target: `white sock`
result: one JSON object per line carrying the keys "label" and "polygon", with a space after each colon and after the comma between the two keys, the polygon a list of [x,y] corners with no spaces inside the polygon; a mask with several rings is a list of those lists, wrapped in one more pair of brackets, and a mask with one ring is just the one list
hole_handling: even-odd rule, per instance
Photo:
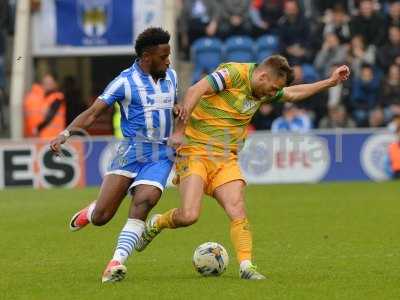
{"label": "white sock", "polygon": [[241,270],[246,269],[251,265],[251,261],[249,260],[244,260],[240,262],[240,268]]}
{"label": "white sock", "polygon": [[96,205],[96,201],[95,201],[93,202],[89,205],[89,207],[87,213],[87,218],[91,224],[92,222],[92,215]]}
{"label": "white sock", "polygon": [[132,253],[134,248],[142,233],[145,227],[145,223],[141,220],[137,219],[128,219],[126,223],[119,236],[116,249],[114,253],[113,260],[117,260],[122,264],[126,263],[125,262]]}

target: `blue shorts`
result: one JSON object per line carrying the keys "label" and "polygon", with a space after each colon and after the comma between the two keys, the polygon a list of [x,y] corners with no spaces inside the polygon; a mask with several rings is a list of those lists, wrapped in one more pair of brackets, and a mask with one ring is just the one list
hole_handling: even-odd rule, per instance
{"label": "blue shorts", "polygon": [[129,191],[135,186],[142,184],[151,185],[156,187],[163,191],[165,186],[174,162],[175,154],[173,149],[164,144],[146,143],[138,143],[126,141],[121,141],[117,146],[111,163],[105,175],[113,174],[120,175],[133,179],[133,184],[129,187]]}

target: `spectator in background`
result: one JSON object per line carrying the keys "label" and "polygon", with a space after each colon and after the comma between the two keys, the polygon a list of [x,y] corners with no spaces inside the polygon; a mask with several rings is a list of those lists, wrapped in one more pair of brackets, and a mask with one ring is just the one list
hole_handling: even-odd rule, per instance
{"label": "spectator in background", "polygon": [[400,179],[400,122],[400,118],[396,123],[395,132],[397,136],[396,141],[392,142],[388,147],[388,161],[390,172],[392,176],[393,179]]}
{"label": "spectator in background", "polygon": [[272,104],[268,103],[263,103],[265,104],[262,104],[257,112],[254,116],[252,122],[251,122],[255,129],[258,130],[270,130],[271,128],[272,122],[278,117],[276,111],[276,110]]}
{"label": "spectator in background", "polygon": [[377,106],[379,93],[380,81],[379,77],[374,71],[372,66],[367,64],[363,64],[361,68],[360,76],[356,76],[353,80],[352,87],[352,92],[350,100],[351,100],[352,114],[358,126],[364,127],[368,125],[370,111]]}
{"label": "spectator in background", "polygon": [[370,111],[369,115],[368,126],[373,128],[384,127],[385,125],[385,120],[384,111],[378,106],[377,106]]}
{"label": "spectator in background", "polygon": [[86,109],[86,105],[83,102],[81,96],[81,92],[77,85],[75,78],[71,76],[67,76],[64,80],[63,89],[66,101],[66,124],[70,124],[78,115]]}
{"label": "spectator in background", "polygon": [[350,19],[341,5],[336,5],[332,11],[328,11],[324,19],[324,24],[322,28],[322,36],[326,36],[329,33],[334,33],[338,37],[341,44],[350,42],[351,36],[349,21]]}
{"label": "spectator in background", "polygon": [[327,33],[325,36],[324,42],[320,51],[318,52],[314,61],[314,66],[319,73],[321,77],[326,77],[330,75],[332,65],[345,61],[347,55],[348,47],[344,45],[341,45],[339,39],[335,33]]}
{"label": "spectator in background", "polygon": [[64,96],[58,89],[58,84],[55,75],[51,74],[47,74],[43,76],[40,86],[33,84],[31,92],[34,93],[29,93],[24,102],[24,107],[26,130],[29,137],[38,137],[47,139],[56,137],[65,127],[66,115],[66,106]]}
{"label": "spectator in background", "polygon": [[375,11],[374,4],[373,0],[361,0],[359,10],[359,15],[353,17],[350,23],[351,32],[353,36],[357,35],[361,35],[364,37],[366,45],[370,45],[371,44],[377,46],[381,45],[385,37],[385,33],[383,29],[385,25],[384,19]]}
{"label": "spectator in background", "polygon": [[[303,112],[306,112],[310,120],[316,125],[317,125],[319,121],[326,112],[326,102],[325,100],[327,96],[327,92],[323,92],[313,96],[307,101],[302,103],[297,103],[297,107],[302,109]],[[303,84],[311,82],[306,80],[307,70],[301,65],[297,65],[293,65],[294,80],[292,84]],[[310,80],[315,82],[315,79]],[[312,66],[307,66],[310,67],[312,70]]]}
{"label": "spectator in background", "polygon": [[220,0],[214,2],[219,3],[220,7],[220,17],[219,34],[221,38],[226,38],[233,35],[252,35],[252,28],[250,16],[250,0]]}
{"label": "spectator in background", "polygon": [[[327,106],[329,107],[333,107],[338,106],[342,104],[344,104],[349,101],[346,101],[349,96],[351,88],[351,84],[348,82],[345,83],[347,84],[343,83],[329,89],[327,92]],[[342,62],[337,63],[332,65],[330,70],[329,75],[333,73],[336,68],[341,65],[342,65]]]}
{"label": "spectator in background", "polygon": [[291,103],[285,103],[281,117],[279,117],[272,122],[271,130],[274,133],[292,132],[297,133],[305,133],[310,131],[312,127],[310,119],[306,113],[298,108],[295,104]]}
{"label": "spectator in background", "polygon": [[400,27],[400,1],[398,0],[391,2],[389,6],[389,11],[387,19],[387,28],[389,28],[391,26],[395,26]]}
{"label": "spectator in background", "polygon": [[379,99],[379,106],[384,109],[386,123],[387,122],[392,119],[393,115],[400,115],[400,66],[395,64],[390,66],[387,76],[384,81],[381,89],[381,93]]}
{"label": "spectator in background", "polygon": [[277,24],[280,17],[281,19],[283,12],[283,8],[284,0],[252,0],[250,11],[250,16],[253,26],[253,35],[256,37],[266,33],[275,34],[277,33],[278,28]]}
{"label": "spectator in background", "polygon": [[397,128],[400,124],[400,113],[399,115],[395,115],[391,121],[387,126],[387,130],[394,133],[396,132]]}
{"label": "spectator in background", "polygon": [[279,34],[282,47],[282,51],[289,60],[291,64],[301,64],[310,60],[311,54],[308,48],[310,39],[310,26],[308,20],[303,15],[300,10],[297,1],[289,0],[284,3],[284,14],[278,22],[279,28]]}
{"label": "spectator in background", "polygon": [[361,35],[357,35],[352,38],[350,46],[348,52],[347,61],[351,66],[352,74],[357,77],[360,77],[361,67],[364,64],[368,64],[372,65],[375,63],[376,55],[375,47],[371,45],[366,47],[364,39]]}
{"label": "spectator in background", "polygon": [[394,63],[400,64],[400,28],[392,25],[389,29],[389,39],[383,47],[379,48],[377,56],[380,67],[382,67],[385,72],[387,72],[390,65]]}
{"label": "spectator in background", "polygon": [[314,5],[318,11],[319,14],[322,15],[328,10],[330,10],[334,9],[338,6],[342,7],[342,8],[347,10],[351,8],[351,4],[348,2],[353,2],[350,0],[319,0],[317,1],[313,1],[314,3]]}
{"label": "spectator in background", "polygon": [[179,21],[179,27],[181,31],[181,40],[182,46],[188,55],[190,46],[196,39],[207,36],[212,37],[216,35],[218,28],[218,17],[221,12],[221,9],[217,1],[209,0],[184,0],[180,18]]}
{"label": "spectator in background", "polygon": [[43,118],[42,106],[43,102],[44,94],[44,89],[40,83],[36,82],[32,84],[31,88],[25,96],[23,104],[24,116],[24,137],[35,137],[37,134],[37,129],[38,125],[42,122]]}
{"label": "spectator in background", "polygon": [[353,119],[348,116],[346,109],[343,105],[339,105],[335,106],[332,106],[328,108],[328,115],[321,119],[319,123],[319,128],[327,129],[340,128],[352,128],[356,127],[356,124]]}

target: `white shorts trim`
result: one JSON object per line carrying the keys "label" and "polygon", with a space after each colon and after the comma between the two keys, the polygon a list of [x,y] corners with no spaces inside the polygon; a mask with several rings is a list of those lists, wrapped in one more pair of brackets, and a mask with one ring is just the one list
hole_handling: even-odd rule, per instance
{"label": "white shorts trim", "polygon": [[137,173],[133,173],[128,171],[122,170],[112,170],[114,171],[109,171],[105,173],[105,176],[111,174],[124,176],[130,178],[135,178],[137,175]]}
{"label": "white shorts trim", "polygon": [[154,186],[158,188],[163,192],[164,188],[159,182],[150,180],[137,180],[139,181],[134,181],[129,188],[130,191],[133,187],[143,184],[146,185],[149,185]]}

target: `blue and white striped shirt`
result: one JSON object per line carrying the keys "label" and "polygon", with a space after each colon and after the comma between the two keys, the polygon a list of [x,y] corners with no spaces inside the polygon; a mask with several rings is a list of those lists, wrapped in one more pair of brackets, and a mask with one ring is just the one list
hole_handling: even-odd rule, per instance
{"label": "blue and white striped shirt", "polygon": [[125,70],[109,84],[99,98],[111,106],[117,101],[121,111],[121,129],[124,137],[133,138],[145,142],[160,143],[164,143],[172,133],[173,127],[173,108],[174,104],[177,100],[177,76],[175,70],[168,68],[165,78],[162,78],[155,82],[150,74],[144,72],[136,61],[131,68]]}

